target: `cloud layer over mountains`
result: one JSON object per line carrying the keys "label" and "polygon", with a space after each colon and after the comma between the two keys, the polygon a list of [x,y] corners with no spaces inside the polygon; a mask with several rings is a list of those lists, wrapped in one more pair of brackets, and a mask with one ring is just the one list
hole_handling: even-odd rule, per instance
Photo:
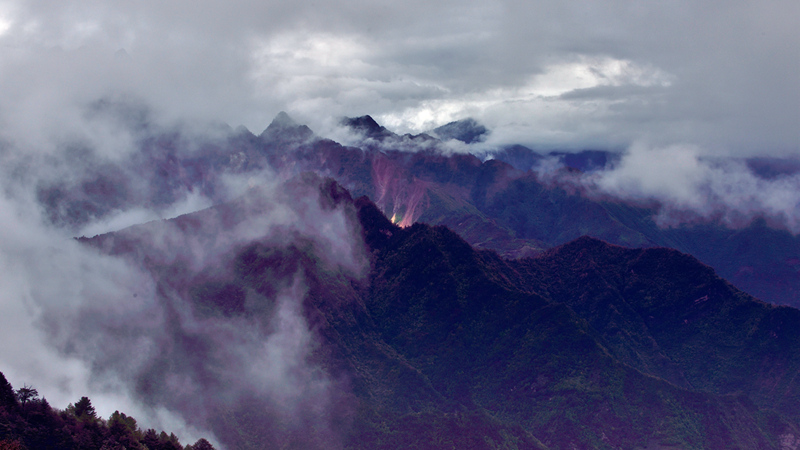
{"label": "cloud layer over mountains", "polygon": [[[418,133],[464,117],[474,117],[493,131],[479,149],[519,142],[537,149],[629,149],[629,155],[614,169],[591,180],[599,190],[624,198],[655,199],[705,217],[720,217],[732,223],[765,212],[798,232],[796,175],[762,180],[740,165],[709,162],[717,155],[790,155],[800,149],[800,36],[796,22],[800,4],[791,0],[752,3],[668,1],[648,4],[497,1],[379,2],[180,1],[58,2],[9,0],[0,3],[0,219],[4,231],[0,239],[0,312],[3,346],[0,361],[14,361],[14,366],[0,368],[15,385],[34,384],[59,408],[89,393],[104,415],[109,404],[137,415],[125,394],[109,395],[109,386],[93,387],[91,358],[115,356],[98,342],[98,354],[74,348],[53,349],[52,341],[67,343],[85,316],[71,317],[77,311],[91,311],[101,321],[144,316],[154,289],[147,276],[115,259],[97,257],[71,240],[71,231],[45,224],[36,194],[43,180],[78,180],[94,161],[118,161],[139,150],[140,127],[181,127],[206,140],[226,131],[207,123],[243,124],[258,134],[279,110],[287,110],[322,136],[337,136],[340,116],[371,114],[393,131]],[[144,208],[126,210],[111,223],[90,223],[87,234],[139,221],[175,215],[209,206],[209,198],[186,196],[156,211]],[[126,306],[137,311],[103,310],[97,306],[122,292],[148,291]],[[179,420],[158,407],[149,414],[166,421]],[[136,323],[118,323],[120,331],[143,333]],[[231,193],[240,192],[248,180],[232,180]],[[56,330],[54,316],[69,322],[69,328]],[[287,300],[284,311],[289,319],[297,318]],[[286,300],[300,294],[287,287]],[[106,105],[130,105],[111,112]],[[675,217],[665,208],[664,223]],[[301,325],[284,333],[305,332]],[[309,225],[305,233],[324,232]],[[110,363],[116,375],[125,371]],[[40,334],[45,324],[51,335]]]}
{"label": "cloud layer over mountains", "polygon": [[796,236],[800,231],[800,163],[797,159],[750,158],[718,158],[696,146],[688,145],[653,146],[643,142],[638,142],[619,154],[604,154],[603,162],[595,167],[582,168],[580,172],[565,172],[563,154],[551,154],[536,161],[529,161],[532,169],[545,184],[562,186],[570,190],[577,189],[588,197],[615,202],[621,201],[655,209],[655,222],[661,227],[675,227],[688,224],[719,223],[734,229],[746,227],[756,219],[763,219],[771,226],[787,230]]}
{"label": "cloud layer over mountains", "polygon": [[764,3],[672,1],[634,5],[629,3],[495,2],[253,2],[113,2],[83,1],[66,4],[13,0],[0,4],[0,80],[3,84],[0,118],[4,138],[41,144],[43,140],[88,135],[99,140],[111,130],[94,128],[83,119],[85,105],[104,97],[124,96],[151,105],[163,120],[215,119],[259,131],[278,110],[286,110],[324,135],[339,115],[373,114],[383,124],[402,133],[417,132],[472,115],[495,130],[490,143],[517,143],[552,148],[607,147],[623,148],[642,138],[657,145],[692,144],[718,152],[745,154],[797,152],[800,137],[796,131],[800,116],[800,65],[797,2],[777,0]]}
{"label": "cloud layer over mountains", "polygon": [[733,228],[746,227],[754,218],[764,218],[772,225],[787,229],[794,234],[800,233],[800,172],[777,174],[772,177],[759,176],[744,160],[710,158],[693,146],[673,146],[658,148],[638,144],[631,147],[615,167],[587,176],[590,186],[617,199],[645,202],[651,201],[659,204],[656,222],[662,226],[677,226],[685,223],[719,221]]}

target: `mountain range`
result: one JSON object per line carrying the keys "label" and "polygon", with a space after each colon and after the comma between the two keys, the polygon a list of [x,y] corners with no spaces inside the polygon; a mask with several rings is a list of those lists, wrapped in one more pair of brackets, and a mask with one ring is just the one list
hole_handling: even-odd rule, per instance
{"label": "mountain range", "polygon": [[[323,414],[304,397],[291,421],[282,419],[272,398],[251,392],[231,404],[206,393],[203,402],[211,410],[191,424],[212,431],[226,448],[567,448],[791,448],[800,437],[799,387],[795,380],[800,368],[800,311],[790,307],[768,305],[740,291],[691,256],[666,248],[629,249],[585,236],[530,258],[508,260],[489,250],[477,250],[448,228],[418,223],[405,228],[392,223],[368,197],[353,198],[333,180],[307,176],[290,180],[280,195],[317,197],[322,209],[340,211],[360,237],[358,244],[368,259],[365,274],[327,263],[324,246],[313,238],[288,232],[232,245],[225,256],[204,264],[189,264],[185,259],[200,245],[215,246],[227,230],[235,229],[263,207],[263,191],[251,190],[243,200],[167,221],[153,222],[82,241],[89,245],[140,264],[157,280],[160,301],[194,319],[176,319],[170,332],[178,336],[158,360],[133,376],[143,398],[179,410],[190,401],[157,385],[176,373],[208,392],[222,392],[224,380],[214,368],[227,363],[214,346],[220,342],[196,328],[221,320],[253,325],[264,341],[275,331],[270,322],[280,308],[280,292],[301,278],[307,289],[297,304],[315,342],[301,358],[303,364],[323,372],[331,387]],[[163,235],[177,231],[173,250],[163,247]]]}
{"label": "mountain range", "polygon": [[[397,135],[368,116],[341,120],[356,139],[345,145],[320,137],[282,112],[258,137],[245,129],[224,129],[201,141],[176,130],[153,130],[139,123],[138,151],[112,164],[83,153],[84,169],[68,182],[41,182],[37,195],[51,223],[80,232],[86,225],[133,208],[165,209],[189,194],[200,195],[214,206],[195,212],[79,239],[88,249],[120,257],[145,274],[154,292],[137,317],[106,316],[118,329],[108,336],[109,346],[77,354],[103,370],[122,375],[145,405],[167,407],[198,429],[211,431],[223,448],[497,448],[788,449],[800,447],[800,387],[795,380],[800,369],[800,239],[763,219],[735,229],[712,221],[663,228],[656,224],[654,207],[588,194],[574,178],[613,165],[618,155],[602,151],[540,154],[519,145],[476,154],[453,152],[453,141],[478,144],[489,131],[473,120],[452,124],[418,135]],[[126,338],[150,333],[162,350],[133,364],[112,362],[136,349]],[[780,176],[773,161],[749,161],[765,177]],[[531,170],[544,160],[558,161],[554,175]],[[166,380],[182,380],[178,390]]]}
{"label": "mountain range", "polygon": [[[83,224],[135,207],[165,208],[189,194],[199,194],[215,204],[230,198],[224,179],[230,176],[282,179],[307,171],[334,178],[356,196],[367,195],[394,221],[404,226],[417,222],[448,226],[477,248],[492,249],[507,257],[530,256],[587,234],[613,244],[638,247],[666,246],[688,253],[714,268],[719,275],[750,294],[770,303],[800,306],[800,238],[760,217],[734,228],[711,220],[689,222],[665,228],[655,222],[656,210],[649,205],[589,194],[574,181],[576,174],[604,168],[619,158],[616,154],[596,150],[573,153],[553,152],[543,155],[519,145],[485,152],[480,155],[448,152],[443,141],[432,136],[441,133],[451,138],[474,142],[488,131],[475,122],[448,125],[427,134],[399,136],[366,116],[342,121],[362,139],[350,147],[315,135],[307,126],[295,123],[286,113],[280,113],[259,137],[242,128],[218,133],[215,138],[198,141],[183,135],[180,130],[150,130],[140,123],[139,150],[120,163],[88,163],[86,171],[68,182],[42,182],[37,195],[53,222],[80,231]],[[793,169],[791,164],[761,158],[747,161],[752,170],[768,178]],[[546,158],[557,159],[563,167],[556,175],[544,176],[530,169]]]}

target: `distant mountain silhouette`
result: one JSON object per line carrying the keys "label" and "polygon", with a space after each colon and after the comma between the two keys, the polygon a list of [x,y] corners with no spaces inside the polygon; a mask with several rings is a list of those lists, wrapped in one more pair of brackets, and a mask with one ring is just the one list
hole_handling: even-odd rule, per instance
{"label": "distant mountain silhouette", "polygon": [[267,142],[273,141],[288,142],[293,142],[297,144],[301,144],[305,141],[313,138],[314,134],[307,126],[298,124],[286,113],[281,111],[273,120],[268,127],[264,130],[260,136],[261,140]]}
{"label": "distant mountain silhouette", "polygon": [[489,152],[487,156],[503,161],[518,169],[525,171],[536,169],[545,159],[553,159],[563,166],[583,172],[590,172],[607,168],[619,159],[619,154],[597,150],[585,150],[577,152],[565,152],[553,151],[543,155],[521,145],[513,145],[498,150]]}
{"label": "distant mountain silhouette", "polygon": [[462,120],[451,122],[432,130],[428,133],[442,140],[454,139],[469,144],[485,140],[489,132],[486,127],[482,125],[472,118],[468,118]]}
{"label": "distant mountain silhouette", "polygon": [[369,115],[359,117],[342,119],[341,124],[355,131],[362,134],[364,137],[374,139],[380,141],[387,138],[393,137],[397,137],[397,135],[379,124]]}

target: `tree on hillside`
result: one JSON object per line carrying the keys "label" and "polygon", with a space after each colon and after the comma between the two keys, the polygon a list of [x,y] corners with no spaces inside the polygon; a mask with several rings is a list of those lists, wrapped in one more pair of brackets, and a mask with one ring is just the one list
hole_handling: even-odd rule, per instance
{"label": "tree on hillside", "polygon": [[[19,389],[15,390],[0,371],[0,450],[57,449],[95,450],[102,448],[110,450],[184,450],[176,436],[150,429],[145,432],[139,428],[135,419],[116,410],[107,421],[99,417],[89,398],[84,396],[74,404],[61,411],[54,409],[44,397],[39,398],[39,393],[35,388],[25,385]],[[209,450],[214,448],[202,438],[196,445],[198,450]],[[195,450],[192,445],[185,448]]]}
{"label": "tree on hillside", "polygon": [[162,431],[159,436],[159,439],[161,443],[161,449],[166,450],[183,450],[177,437],[174,433],[166,434],[166,432]]}
{"label": "tree on hillside", "polygon": [[146,431],[143,436],[141,443],[145,445],[148,449],[153,450],[158,450],[160,446],[160,442],[158,436],[157,430],[151,428]]}
{"label": "tree on hillside", "polygon": [[17,399],[23,408],[30,400],[35,399],[39,395],[37,390],[31,386],[25,385],[21,388],[16,391],[16,395]]}
{"label": "tree on hillside", "polygon": [[215,450],[213,446],[210,442],[203,438],[201,438],[191,446],[191,450]]}
{"label": "tree on hillside", "polygon": [[126,449],[141,449],[141,432],[138,428],[136,420],[132,417],[118,411],[114,411],[108,420],[109,438],[105,444],[110,447],[120,446]]}
{"label": "tree on hillside", "polygon": [[75,417],[82,420],[89,419],[96,419],[96,411],[89,398],[84,395],[74,406],[74,413]]}
{"label": "tree on hillside", "polygon": [[18,404],[13,388],[2,373],[0,371],[0,407],[11,408],[16,408]]}

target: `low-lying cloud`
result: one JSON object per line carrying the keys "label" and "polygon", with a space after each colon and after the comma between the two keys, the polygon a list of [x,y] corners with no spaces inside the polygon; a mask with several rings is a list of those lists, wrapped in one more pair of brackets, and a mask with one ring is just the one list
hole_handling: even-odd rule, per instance
{"label": "low-lying cloud", "polygon": [[[64,232],[43,222],[34,201],[22,202],[2,194],[0,198],[0,219],[4,225],[0,240],[0,319],[0,337],[5,344],[0,351],[1,370],[17,386],[32,385],[56,407],[63,408],[85,395],[90,396],[99,413],[107,418],[116,409],[138,417],[142,424],[175,431],[188,443],[202,435],[178,416],[161,406],[145,407],[115,378],[98,378],[89,361],[79,358],[72,352],[59,351],[58,346],[65,344],[58,337],[68,334],[83,307],[89,304],[111,306],[124,309],[137,308],[127,294],[131,292],[151,293],[152,284],[144,274],[116,258],[99,255],[81,245]],[[150,298],[144,294],[140,300]]]}
{"label": "low-lying cloud", "polygon": [[[312,447],[325,448],[319,442],[335,443],[343,423],[334,418],[346,404],[347,389],[309,359],[318,344],[316,335],[302,313],[309,286],[301,267],[274,278],[275,291],[259,292],[250,287],[240,292],[252,315],[215,315],[199,310],[185,284],[216,282],[205,278],[232,276],[236,250],[254,241],[277,248],[299,245],[327,269],[354,278],[362,277],[365,263],[353,216],[321,198],[318,178],[280,183],[269,167],[240,174],[224,170],[216,174],[214,197],[207,197],[199,186],[187,185],[157,205],[147,197],[130,196],[131,202],[75,224],[54,220],[43,200],[41,187],[49,182],[65,183],[63,193],[113,169],[112,187],[136,180],[135,153],[113,161],[88,149],[83,159],[69,159],[69,151],[30,155],[5,153],[0,216],[5,231],[0,239],[1,296],[4,348],[0,355],[1,369],[15,385],[32,384],[58,408],[88,394],[102,415],[118,409],[137,417],[142,425],[175,431],[187,442],[205,435],[225,445],[234,445],[232,430],[248,428],[240,422],[219,420],[221,416],[243,419],[242,407],[257,411],[266,434],[276,439],[294,438]],[[150,221],[146,224],[123,230],[120,235],[136,242],[131,253],[112,255],[108,246],[97,249],[72,239],[77,234],[92,235]],[[176,223],[162,220],[227,201],[229,206],[204,210],[199,218],[180,217]],[[317,433],[299,433],[312,421]],[[177,270],[175,277],[158,270]],[[191,158],[193,150],[179,149]]]}
{"label": "low-lying cloud", "polygon": [[[757,218],[762,218],[772,225],[787,229],[794,234],[800,233],[800,173],[790,171],[767,177],[756,173],[745,159],[721,158],[710,155],[697,146],[679,145],[656,147],[640,143],[630,147],[617,162],[603,170],[579,176],[579,181],[569,176],[564,182],[577,183],[587,189],[588,195],[601,195],[654,207],[657,211],[654,218],[660,226],[676,226],[680,224],[717,221],[732,228],[744,227]],[[540,167],[550,180],[557,182],[553,166],[545,164]]]}

